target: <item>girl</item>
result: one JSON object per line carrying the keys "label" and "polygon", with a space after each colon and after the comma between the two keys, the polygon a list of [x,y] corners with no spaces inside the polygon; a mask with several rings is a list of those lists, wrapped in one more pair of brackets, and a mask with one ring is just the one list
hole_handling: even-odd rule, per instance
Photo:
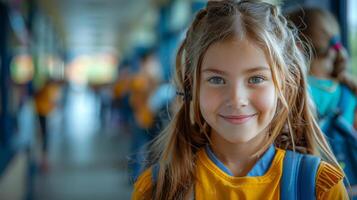
{"label": "girl", "polygon": [[343,116],[349,124],[354,125],[354,128],[357,129],[357,116],[356,108],[357,100],[355,95],[357,94],[357,86],[346,73],[347,59],[347,53],[339,40],[340,31],[338,23],[334,16],[330,13],[328,11],[317,8],[304,8],[289,13],[288,17],[300,30],[300,37],[306,42],[310,42],[316,55],[312,60],[309,73],[308,80],[314,102],[318,103],[317,111],[320,117],[325,116],[336,108],[341,95],[342,86],[347,86],[348,92],[352,98]]}
{"label": "girl", "polygon": [[[186,36],[178,51],[176,63],[176,81],[178,93],[184,96],[178,99],[178,110],[166,130],[157,139],[154,144],[158,156],[152,163],[156,163],[140,176],[135,185],[133,199],[277,199],[288,199],[285,194],[291,194],[295,197],[304,193],[292,192],[297,178],[312,174],[316,175],[311,181],[298,183],[302,185],[313,185],[312,195],[318,199],[346,199],[347,195],[343,183],[343,174],[314,119],[309,106],[309,99],[306,91],[304,54],[295,46],[296,40],[285,19],[275,6],[258,1],[249,0],[241,1],[225,0],[221,1],[209,1],[206,7],[200,11],[187,32]],[[285,154],[296,158],[305,154],[320,155],[325,161],[319,162],[315,170],[295,176],[298,168],[289,168],[285,161]],[[291,177],[290,182],[285,182],[285,175],[290,173]]]}

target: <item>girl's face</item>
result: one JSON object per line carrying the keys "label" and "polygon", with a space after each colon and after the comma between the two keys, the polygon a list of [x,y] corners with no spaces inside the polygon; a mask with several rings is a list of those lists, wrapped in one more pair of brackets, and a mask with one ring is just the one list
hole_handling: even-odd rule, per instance
{"label": "girl's face", "polygon": [[313,75],[317,76],[326,77],[330,77],[334,70],[335,70],[335,66],[334,62],[336,61],[338,55],[338,51],[337,51],[330,46],[330,41],[333,36],[339,35],[338,27],[339,26],[332,21],[321,17],[316,18],[314,22],[310,27],[309,36],[316,52],[316,56],[312,59],[310,71]]}
{"label": "girl's face", "polygon": [[339,35],[338,24],[337,25],[335,21],[328,20],[328,18],[321,16],[316,16],[316,17],[311,25],[309,33],[309,37],[311,38],[311,41],[319,57],[326,57],[328,52],[328,50],[330,47],[330,41],[333,36]]}
{"label": "girl's face", "polygon": [[206,52],[203,59],[201,69],[199,101],[200,109],[202,116],[212,129],[211,136],[222,139],[230,143],[245,143],[257,137],[262,137],[266,136],[268,127],[274,116],[277,103],[277,97],[269,64],[262,49],[245,39],[239,41],[232,40],[216,43],[210,46]]}

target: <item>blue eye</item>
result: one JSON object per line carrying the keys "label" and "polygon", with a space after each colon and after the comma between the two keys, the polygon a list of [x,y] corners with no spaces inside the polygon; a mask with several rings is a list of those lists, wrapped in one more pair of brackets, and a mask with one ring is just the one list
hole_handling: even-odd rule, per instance
{"label": "blue eye", "polygon": [[254,76],[254,77],[249,78],[248,83],[251,84],[258,84],[263,82],[264,81],[266,80],[262,77],[258,76]]}
{"label": "blue eye", "polygon": [[219,84],[225,84],[225,82],[223,78],[219,77],[212,77],[208,79],[208,81],[209,83],[218,85]]}

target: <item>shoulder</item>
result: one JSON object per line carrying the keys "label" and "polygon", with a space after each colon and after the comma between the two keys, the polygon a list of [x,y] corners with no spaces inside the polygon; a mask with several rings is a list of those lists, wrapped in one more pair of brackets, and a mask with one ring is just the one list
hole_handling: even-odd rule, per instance
{"label": "shoulder", "polygon": [[[344,174],[339,168],[332,165],[326,162],[320,160],[318,156],[296,153],[297,152],[286,151],[287,155],[286,156],[285,161],[291,165],[286,168],[284,166],[284,174],[294,173],[294,167],[300,173],[299,177],[305,177],[299,181],[304,182],[304,188],[298,189],[306,192],[307,191],[313,191],[318,199],[348,199],[346,189],[343,183]],[[300,162],[291,162],[295,159],[299,159],[300,156],[302,162],[303,160],[305,164],[297,164]],[[312,190],[311,188],[316,188]]]}
{"label": "shoulder", "polygon": [[342,171],[334,166],[326,162],[322,161],[319,167],[317,172],[316,183],[316,193],[317,199],[346,199],[348,198],[345,186],[344,187],[343,180],[344,176]]}
{"label": "shoulder", "polygon": [[150,199],[151,197],[152,179],[151,167],[142,173],[137,180],[134,185],[134,191],[133,189],[132,199],[135,200],[139,200]]}

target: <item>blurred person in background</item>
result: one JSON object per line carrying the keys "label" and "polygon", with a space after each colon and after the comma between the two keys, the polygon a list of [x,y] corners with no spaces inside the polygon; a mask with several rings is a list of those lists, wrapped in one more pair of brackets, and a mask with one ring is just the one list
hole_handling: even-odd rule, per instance
{"label": "blurred person in background", "polygon": [[341,166],[345,171],[351,185],[357,184],[357,134],[356,130],[357,126],[357,100],[356,96],[357,92],[357,84],[353,81],[353,77],[347,72],[348,55],[340,40],[340,31],[338,22],[334,16],[326,10],[318,8],[304,8],[289,12],[288,17],[299,30],[300,37],[305,42],[298,45],[302,48],[307,47],[306,45],[311,45],[313,52],[309,72],[308,81],[310,94],[315,104],[317,117],[321,128],[328,137],[331,145]]}
{"label": "blurred person in background", "polygon": [[353,100],[349,106],[349,112],[344,114],[347,121],[351,124],[355,124],[357,119],[355,111],[356,109],[356,104],[357,84],[353,81],[353,77],[348,75],[347,68],[348,57],[346,49],[342,45],[340,38],[340,32],[338,23],[335,17],[326,10],[315,8],[304,8],[289,13],[288,17],[300,31],[301,37],[307,44],[311,45],[314,55],[311,61],[308,80],[310,85],[312,95],[314,102],[318,102],[317,112],[321,116],[325,115],[330,111],[336,107],[341,91],[341,87],[346,87],[353,97]]}
{"label": "blurred person in background", "polygon": [[160,130],[160,121],[155,112],[156,110],[151,109],[150,104],[150,98],[158,88],[161,82],[161,67],[157,60],[155,49],[149,49],[141,53],[139,60],[139,68],[137,72],[131,76],[129,86],[129,103],[133,111],[133,120],[135,123],[132,130],[131,157],[129,163],[130,180],[134,182],[144,167],[148,156],[147,151],[148,144],[157,134]]}
{"label": "blurred person in background", "polygon": [[56,107],[57,100],[59,99],[59,90],[60,88],[59,83],[53,80],[49,79],[45,83],[35,94],[34,99],[35,105],[35,109],[38,117],[40,128],[41,140],[42,138],[41,154],[40,167],[42,171],[46,172],[49,168],[48,157],[49,140],[48,117]]}
{"label": "blurred person in background", "polygon": [[135,180],[137,176],[143,167],[143,163],[151,159],[147,151],[149,143],[161,130],[164,125],[168,120],[171,101],[175,95],[175,90],[171,83],[162,82],[160,65],[157,60],[154,50],[148,50],[142,54],[139,60],[139,69],[135,74],[131,69],[132,67],[128,61],[124,61],[120,69],[118,78],[113,87],[113,107],[118,111],[114,112],[117,116],[120,130],[125,133],[130,133],[132,137],[131,150],[131,157],[129,163],[130,178],[131,182]]}
{"label": "blurred person in background", "polygon": [[133,112],[131,107],[129,103],[129,93],[132,74],[130,70],[130,66],[126,63],[124,63],[119,69],[119,74],[117,79],[114,84],[113,88],[113,92],[112,97],[113,95],[112,104],[113,113],[112,117],[116,124],[118,124],[120,130],[125,133],[130,133],[131,123],[130,119],[132,119],[131,115],[132,115]]}

